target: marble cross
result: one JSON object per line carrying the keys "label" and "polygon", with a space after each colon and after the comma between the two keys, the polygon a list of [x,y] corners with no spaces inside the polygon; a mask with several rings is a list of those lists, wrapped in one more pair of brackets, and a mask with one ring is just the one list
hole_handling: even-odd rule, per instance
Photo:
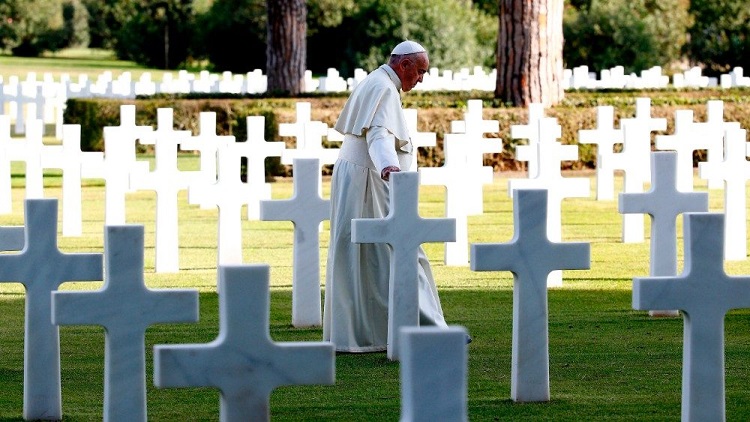
{"label": "marble cross", "polygon": [[43,121],[41,120],[32,118],[27,121],[26,127],[24,147],[22,151],[18,151],[20,159],[25,162],[25,199],[39,199],[44,197],[43,188],[43,178],[42,155],[46,153],[46,149],[43,143]]}
{"label": "marble cross", "polygon": [[[651,157],[652,176],[651,189],[645,193],[620,193],[618,206],[620,213],[636,213],[647,214],[651,216],[650,276],[673,276],[677,274],[677,244],[676,219],[679,214],[690,212],[708,212],[708,194],[704,192],[681,192],[676,188],[677,168],[677,161],[678,157],[676,152],[652,152]],[[651,315],[667,316],[677,315],[676,311],[658,310],[652,310]]]}
{"label": "marble cross", "polygon": [[[733,128],[739,128],[738,122],[725,122],[723,119],[723,101],[719,100],[711,100],[707,102],[707,118],[705,122],[698,122],[693,125],[693,128],[703,139],[707,149],[706,162],[717,163],[721,163],[723,158],[724,150],[724,133],[727,128],[726,125],[732,125]],[[708,187],[711,189],[720,189],[723,185],[723,180],[708,178]]]}
{"label": "marble cross", "polygon": [[492,168],[484,166],[474,167],[469,166],[466,157],[466,150],[463,144],[465,134],[445,134],[443,145],[445,160],[444,165],[440,167],[423,167],[418,169],[422,185],[444,185],[446,193],[445,206],[445,216],[456,220],[456,241],[445,243],[445,265],[456,266],[463,266],[468,265],[468,217],[471,212],[467,205],[470,201],[469,192],[465,187],[480,183],[492,183],[493,177]]}
{"label": "marble cross", "polygon": [[528,177],[532,178],[537,176],[538,172],[538,159],[536,159],[536,154],[537,150],[535,146],[539,141],[538,137],[539,133],[539,119],[544,118],[544,105],[541,103],[530,103],[528,106],[528,120],[526,125],[511,125],[510,132],[511,139],[528,139],[528,145],[520,145],[516,146],[516,161],[528,161],[527,169]]}
{"label": "marble cross", "polygon": [[730,260],[744,260],[747,256],[747,235],[746,184],[750,176],[750,164],[747,160],[749,145],[746,141],[746,130],[733,126],[727,129],[725,136],[725,151],[723,161],[712,161],[699,163],[699,177],[706,179],[716,179],[724,181],[724,209],[726,224],[724,229],[725,243],[724,247],[725,259]]}
{"label": "marble cross", "polygon": [[178,197],[179,192],[188,188],[192,180],[196,178],[196,173],[178,170],[177,159],[177,151],[179,143],[190,137],[190,131],[174,131],[173,126],[173,110],[169,108],[158,108],[157,113],[157,130],[142,139],[141,143],[155,145],[155,169],[150,171],[144,167],[132,169],[130,176],[130,188],[136,190],[154,190],[156,195],[155,244],[155,271],[159,273],[179,271],[179,252]]}
{"label": "marble cross", "polygon": [[750,308],[750,277],[728,276],[724,270],[723,237],[724,215],[715,213],[690,213],[685,215],[684,230],[685,256],[683,272],[680,276],[633,278],[632,304],[634,309],[641,310],[664,309],[678,309],[684,312],[684,325],[682,385],[682,421],[725,421],[724,344],[724,321],[726,313],[731,309]]}
{"label": "marble cross", "polygon": [[418,149],[421,147],[435,147],[437,144],[435,132],[419,132],[418,129],[417,109],[404,109],[403,111],[413,148],[412,162],[409,169],[403,169],[401,170],[417,171],[418,167]]}
{"label": "marble cross", "polygon": [[12,212],[12,194],[11,171],[11,162],[21,155],[25,145],[23,141],[11,139],[11,129],[10,116],[6,115],[0,114],[0,214],[8,214]]}
{"label": "marble cross", "polygon": [[[203,183],[215,183],[217,175],[217,151],[222,147],[234,142],[235,140],[234,136],[222,136],[216,135],[216,112],[201,112],[199,115],[199,134],[183,140],[179,144],[180,151],[198,151],[200,155],[200,171],[196,176]],[[209,209],[214,206],[209,203],[201,203],[200,199],[188,196],[188,200],[189,204],[198,205],[203,209]]]}
{"label": "marble cross", "polygon": [[291,165],[295,158],[319,158],[321,166],[325,164],[334,164],[338,156],[339,148],[324,148],[322,144],[322,138],[328,134],[328,126],[323,122],[311,120],[311,104],[308,102],[296,102],[296,109],[297,121],[294,123],[283,123],[279,125],[279,136],[290,136],[296,138],[296,148],[284,150],[281,156],[281,160],[282,164]]}
{"label": "marble cross", "polygon": [[247,197],[247,218],[252,221],[260,219],[260,201],[271,199],[271,185],[266,182],[266,169],[265,162],[268,157],[281,157],[285,150],[285,142],[269,142],[265,140],[265,116],[246,116],[247,137],[246,141],[234,143],[235,149],[247,162],[247,183],[257,195]]}
{"label": "marble cross", "polygon": [[194,289],[164,289],[152,290],[145,286],[143,275],[144,227],[132,225],[128,226],[105,226],[105,270],[103,287],[96,291],[58,291],[52,293],[52,323],[58,325],[99,325],[105,328],[104,406],[103,421],[147,421],[146,398],[145,333],[149,326],[159,323],[198,322],[198,291]]}
{"label": "marble cross", "polygon": [[197,195],[202,198],[201,202],[206,201],[218,207],[218,264],[222,265],[229,264],[242,264],[242,218],[241,211],[243,206],[248,202],[247,198],[253,196],[258,197],[257,193],[250,184],[242,182],[240,171],[241,157],[236,150],[237,142],[218,149],[218,175],[215,183],[195,183],[189,186],[192,195]]}
{"label": "marble cross", "polygon": [[502,244],[472,244],[471,249],[471,271],[490,271],[509,270],[514,274],[513,297],[513,309],[511,391],[511,399],[518,402],[529,402],[550,401],[547,280],[548,274],[554,270],[569,269],[590,269],[590,245],[586,243],[559,243],[550,241],[547,232],[548,192],[541,189],[521,189],[513,196],[515,232],[511,242]]}
{"label": "marble cross", "polygon": [[81,177],[82,173],[96,166],[103,158],[103,153],[94,151],[86,152],[81,151],[81,125],[65,124],[62,128],[62,146],[48,147],[48,154],[42,155],[42,168],[57,168],[62,169],[62,232],[63,236],[82,236],[82,216]]}
{"label": "marble cross", "polygon": [[245,420],[266,421],[270,420],[269,396],[276,387],[288,385],[333,384],[335,379],[335,346],[329,342],[273,342],[269,333],[269,277],[270,269],[267,265],[219,266],[219,305],[220,325],[218,338],[206,344],[160,345],[154,346],[154,383],[157,388],[178,387],[214,387],[220,389],[220,421],[225,422]]}
{"label": "marble cross", "polygon": [[534,179],[539,177],[540,173],[547,173],[548,169],[542,169],[541,166],[548,165],[541,162],[551,157],[544,157],[548,149],[554,150],[558,156],[558,163],[554,166],[559,166],[559,161],[574,161],[578,159],[578,145],[564,145],[557,141],[562,135],[562,127],[557,123],[555,118],[546,118],[542,116],[535,119],[537,126],[536,132],[529,139],[529,145],[520,145],[516,147],[516,161],[527,161],[528,175],[529,179]]}
{"label": "marble cross", "polygon": [[401,385],[401,421],[468,421],[468,353],[466,345],[467,331],[462,327],[403,327],[400,336],[402,355],[400,371]]}
{"label": "marble cross", "polygon": [[707,148],[702,136],[694,131],[693,110],[676,110],[674,116],[674,132],[670,135],[657,135],[655,138],[655,147],[660,150],[674,150],[677,154],[677,189],[684,192],[691,192],[693,189],[694,167],[694,151]]}
{"label": "marble cross", "polygon": [[614,170],[611,160],[614,153],[613,149],[616,144],[622,144],[623,140],[623,133],[621,129],[614,129],[614,108],[611,106],[597,106],[597,124],[596,129],[582,129],[578,131],[579,142],[582,144],[593,144],[597,145],[596,166],[596,196],[597,200],[609,200],[614,199]]}
{"label": "marble cross", "polygon": [[9,226],[5,227],[0,227],[0,251],[19,251],[23,249],[25,244],[25,228],[22,226]]}
{"label": "marble cross", "polygon": [[[543,139],[559,137],[559,126],[554,118],[540,118],[539,123],[539,141],[536,145],[539,162],[538,173],[536,177],[527,179],[511,179],[508,183],[508,193],[511,197],[520,189],[546,189],[548,193],[546,222],[547,235],[551,241],[559,242],[562,238],[562,200],[569,197],[578,197],[585,198],[590,196],[590,182],[588,178],[569,178],[563,177],[560,168],[560,163],[566,146],[556,141],[543,141]],[[548,277],[548,287],[558,287],[562,285],[562,271],[551,271]]]}
{"label": "marble cross", "polygon": [[389,184],[389,213],[385,218],[375,219],[353,219],[351,228],[352,242],[359,243],[386,243],[390,245],[388,325],[387,356],[392,360],[399,360],[398,332],[402,327],[419,325],[418,292],[418,257],[422,242],[433,242],[455,241],[456,223],[454,219],[446,218],[438,218],[426,219],[419,216],[418,209],[418,198],[419,176],[418,172],[401,172],[392,174]]}
{"label": "marble cross", "polygon": [[260,200],[260,221],[293,221],[294,228],[292,291],[292,324],[296,327],[321,326],[320,261],[319,229],[321,222],[330,219],[330,200],[324,200],[319,194],[321,182],[320,168],[318,159],[295,159],[293,167],[294,192],[291,198],[283,200]]}
{"label": "marble cross", "polygon": [[63,253],[57,247],[57,199],[35,199],[25,201],[25,234],[23,250],[17,254],[0,254],[0,282],[21,282],[26,289],[24,363],[24,404],[23,415],[26,420],[46,419],[58,420],[62,418],[60,364],[59,330],[51,321],[51,292],[55,290],[65,281],[102,281],[102,254]]}

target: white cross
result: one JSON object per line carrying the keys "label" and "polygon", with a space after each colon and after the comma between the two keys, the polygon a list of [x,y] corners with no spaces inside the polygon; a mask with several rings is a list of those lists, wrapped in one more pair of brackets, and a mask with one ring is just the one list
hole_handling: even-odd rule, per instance
{"label": "white cross", "polygon": [[724,180],[724,211],[727,224],[724,231],[725,241],[724,250],[726,260],[744,260],[747,256],[747,236],[746,183],[750,176],[750,164],[747,160],[749,145],[746,141],[746,130],[738,127],[731,127],[726,130],[725,139],[725,150],[723,162],[705,162],[699,163],[699,177],[706,179]]}
{"label": "white cross", "polygon": [[725,421],[724,348],[724,321],[726,313],[731,309],[750,308],[750,277],[728,276],[724,270],[723,247],[724,215],[715,213],[685,214],[684,223],[684,238],[685,250],[684,269],[682,275],[670,277],[633,278],[632,307],[639,310],[664,309],[678,309],[684,312],[684,323],[682,387],[682,421]]}
{"label": "white cross", "polygon": [[245,420],[268,421],[270,417],[269,397],[274,388],[285,385],[334,384],[335,375],[335,356],[334,345],[329,342],[291,342],[273,343],[269,333],[269,267],[265,265],[248,265],[244,266],[219,266],[219,313],[221,317],[218,337],[208,344],[156,345],[154,349],[154,383],[157,388],[176,387],[214,387],[220,389],[220,421],[225,422]]}
{"label": "white cross", "polygon": [[622,144],[623,140],[623,133],[621,129],[614,129],[614,108],[611,106],[597,106],[597,125],[596,129],[582,129],[578,131],[579,138],[579,142],[583,144],[597,144],[596,172],[597,181],[596,198],[599,200],[609,200],[614,199],[614,170],[611,160],[614,152],[613,149],[616,144]]}
{"label": "white cross", "polygon": [[95,291],[58,291],[52,293],[52,323],[58,325],[99,325],[105,328],[104,402],[104,421],[147,421],[146,396],[145,333],[149,326],[159,323],[198,322],[198,291],[194,289],[163,289],[153,290],[146,287],[143,276],[144,262],[144,226],[106,226],[105,231],[105,271],[103,288]]}
{"label": "white cross", "polygon": [[547,209],[548,193],[544,190],[523,190],[516,191],[514,198],[514,220],[515,232],[511,242],[503,244],[471,244],[471,271],[488,271],[509,270],[514,274],[511,391],[511,397],[515,402],[550,401],[547,281],[548,276],[553,270],[570,269],[590,269],[590,245],[586,243],[558,243],[550,240],[547,233]]}
{"label": "white cross", "polygon": [[295,158],[319,158],[321,166],[327,164],[334,164],[338,156],[339,148],[323,148],[322,142],[322,138],[328,135],[328,127],[325,123],[318,121],[311,121],[311,104],[307,102],[298,102],[296,105],[296,111],[297,121],[294,123],[283,123],[279,125],[279,136],[290,136],[296,138],[296,149],[285,149],[281,156],[281,160],[282,164],[291,165]]}
{"label": "white cross", "polygon": [[247,219],[257,221],[260,217],[260,200],[271,200],[271,185],[266,182],[266,167],[265,162],[268,157],[281,157],[285,150],[285,142],[265,142],[265,116],[248,116],[246,120],[247,134],[247,141],[235,143],[236,151],[247,160],[247,176],[246,181],[258,195],[247,198]]}
{"label": "white cross", "polygon": [[[719,100],[712,100],[707,102],[707,118],[705,122],[694,123],[693,128],[703,139],[706,146],[707,153],[706,162],[720,163],[722,161],[724,152],[724,135],[727,124],[735,126],[739,123],[733,122],[724,122],[723,117],[723,101]],[[720,189],[723,185],[722,180],[709,178],[707,186],[711,189]]]}
{"label": "white cross", "polygon": [[416,171],[418,168],[418,149],[421,147],[435,147],[437,144],[435,132],[418,132],[418,126],[417,109],[404,109],[403,111],[411,141],[413,148],[412,162],[409,169],[401,169],[403,170]]}
{"label": "white cross", "polygon": [[83,152],[80,147],[81,125],[65,124],[62,128],[62,146],[48,147],[47,153],[42,156],[42,168],[57,168],[62,169],[62,232],[63,236],[80,236],[82,232],[81,174],[95,166],[103,160],[103,152]]}
{"label": "white cross", "polygon": [[[180,150],[185,151],[198,151],[200,155],[200,170],[197,178],[201,180],[205,183],[215,183],[217,175],[217,153],[218,149],[226,145],[235,141],[234,136],[222,136],[216,135],[216,112],[201,112],[199,115],[199,134],[183,140],[179,145]],[[189,197],[187,201],[191,204],[199,204],[202,209],[212,208],[211,204],[202,204],[198,198]]]}
{"label": "white cross", "polygon": [[177,164],[177,149],[181,141],[190,137],[190,131],[175,131],[173,127],[173,110],[169,108],[158,108],[157,113],[157,130],[151,133],[148,137],[141,139],[141,143],[155,145],[155,171],[149,171],[146,167],[134,168],[130,175],[130,187],[134,190],[152,190],[156,192],[155,247],[155,272],[179,272],[178,196],[179,191],[187,189],[191,181],[196,178],[196,173],[179,170]]}
{"label": "white cross", "polygon": [[419,325],[418,289],[418,255],[422,242],[455,241],[456,223],[454,219],[444,218],[424,219],[418,215],[418,198],[419,176],[418,172],[398,172],[391,175],[389,186],[389,213],[385,218],[373,219],[353,219],[351,225],[352,243],[386,243],[390,245],[390,257],[387,355],[390,360],[399,360],[398,332],[402,327]]}
{"label": "white cross", "polygon": [[294,159],[294,191],[291,199],[281,200],[260,200],[260,221],[292,221],[294,225],[292,305],[292,324],[296,327],[321,326],[320,273],[320,258],[319,227],[321,222],[330,219],[330,200],[321,199],[319,192],[322,184],[318,159]]}
{"label": "white cross", "polygon": [[43,179],[42,156],[47,148],[43,144],[43,122],[38,119],[29,119],[26,124],[25,147],[19,154],[17,158],[25,162],[25,199],[40,199],[44,197],[43,188]]}
{"label": "white cross", "polygon": [[[0,214],[7,214],[12,212],[12,195],[11,172],[11,163],[16,157],[20,157],[25,146],[23,141],[12,139],[10,131],[11,131],[10,116],[0,114]],[[0,95],[2,90],[2,86],[0,86]]]}
{"label": "white cross", "polygon": [[[549,200],[547,202],[547,235],[551,241],[560,241],[562,237],[562,200],[569,197],[590,197],[590,182],[588,178],[563,178],[560,168],[560,162],[566,146],[556,141],[543,141],[548,138],[556,138],[559,134],[558,126],[555,118],[540,118],[539,123],[539,141],[536,145],[539,162],[538,173],[535,178],[525,179],[511,179],[508,183],[508,193],[511,198],[516,190],[523,189],[548,189]],[[552,271],[548,277],[548,286],[562,286],[562,271]]]}
{"label": "white cross", "polygon": [[24,355],[24,402],[23,417],[27,420],[45,419],[58,420],[62,418],[61,402],[59,330],[51,321],[51,292],[55,290],[65,281],[102,281],[102,254],[67,254],[60,251],[57,244],[57,199],[34,199],[25,201],[25,231],[24,248],[19,254],[0,254],[0,282],[21,282],[26,290],[26,309]]}

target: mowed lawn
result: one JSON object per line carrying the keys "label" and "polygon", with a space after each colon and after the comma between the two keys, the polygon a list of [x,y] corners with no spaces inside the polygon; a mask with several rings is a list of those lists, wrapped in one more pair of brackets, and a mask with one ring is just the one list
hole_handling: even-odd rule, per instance
{"label": "mowed lawn", "polygon": [[[448,323],[466,327],[475,340],[469,346],[469,419],[476,421],[680,420],[683,318],[650,318],[646,312],[631,309],[632,277],[648,276],[650,224],[646,218],[646,243],[622,244],[621,220],[616,201],[595,201],[593,172],[565,176],[591,178],[591,198],[565,200],[562,206],[563,240],[591,243],[591,270],[564,271],[564,287],[549,289],[550,403],[515,403],[510,400],[512,304],[512,274],[508,272],[473,272],[467,267],[448,267],[443,264],[444,244],[426,244]],[[179,194],[180,273],[171,274],[154,273],[154,224],[156,202],[154,192],[141,191],[127,194],[127,222],[146,226],[144,279],[150,288],[196,288],[200,290],[200,321],[195,324],[156,324],[146,334],[147,398],[149,421],[218,421],[219,392],[212,388],[155,389],[153,385],[152,346],[158,344],[207,343],[218,335],[218,301],[216,292],[217,210],[188,205],[186,191]],[[399,364],[388,360],[384,353],[336,355],[336,385],[281,387],[271,395],[271,417],[278,421],[370,421],[399,420],[400,407]],[[266,264],[271,266],[271,337],[276,341],[321,341],[321,328],[299,329],[291,326],[291,301],[293,225],[288,222],[242,221],[243,261],[249,264]],[[61,358],[64,420],[69,421],[102,420],[104,331],[101,327],[61,326]],[[1,283],[0,297],[0,420],[22,420],[24,295],[19,283]],[[750,310],[735,310],[728,314],[725,327],[727,420],[741,421],[750,419]],[[513,204],[507,193],[508,178],[521,175],[499,173],[492,185],[485,186],[484,215],[469,217],[470,242],[508,242],[513,235]],[[102,180],[88,180],[83,190],[84,234],[80,237],[59,237],[59,248],[66,252],[99,252],[103,251],[104,189]],[[13,166],[13,213],[0,216],[0,225],[23,225],[23,166]],[[425,217],[444,216],[444,188],[420,186],[420,213]],[[61,198],[61,173],[49,170],[45,179],[45,197]],[[289,198],[292,193],[292,180],[278,179],[272,185],[274,199]],[[750,262],[726,262],[726,273],[739,276],[750,274]],[[324,274],[328,237],[327,221],[321,230],[321,281]],[[723,210],[723,192],[710,191],[711,211]],[[197,156],[182,155],[179,164],[182,170],[197,169]],[[98,283],[65,283],[62,289],[92,289],[102,286]],[[682,260],[682,223],[678,218],[680,269]],[[705,182],[696,179],[696,190],[706,191]],[[328,197],[329,183],[324,178],[323,195]],[[623,179],[616,178],[618,191]]]}

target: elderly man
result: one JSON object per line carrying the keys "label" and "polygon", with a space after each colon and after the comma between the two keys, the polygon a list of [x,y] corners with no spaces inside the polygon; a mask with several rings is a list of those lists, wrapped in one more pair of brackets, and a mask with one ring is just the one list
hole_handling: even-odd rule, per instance
{"label": "elderly man", "polygon": [[[351,242],[351,220],[355,218],[382,218],[388,215],[388,180],[391,173],[409,169],[413,148],[401,106],[400,91],[408,92],[423,80],[423,75],[430,69],[427,51],[415,41],[404,41],[393,49],[388,64],[383,65],[368,75],[354,90],[344,107],[334,128],[346,136],[333,171],[331,190],[331,225],[326,277],[323,340],[334,342],[337,352],[374,352],[387,350],[389,268],[389,247],[384,244],[356,244]],[[420,247],[419,259],[419,296],[420,324],[446,326],[429,262]]]}

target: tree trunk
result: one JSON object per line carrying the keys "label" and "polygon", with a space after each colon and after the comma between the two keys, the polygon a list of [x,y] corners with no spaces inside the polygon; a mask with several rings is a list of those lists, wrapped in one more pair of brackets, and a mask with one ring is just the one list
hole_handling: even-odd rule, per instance
{"label": "tree trunk", "polygon": [[541,103],[548,107],[561,102],[564,94],[562,86],[563,68],[562,52],[563,48],[563,39],[562,20],[564,0],[499,0],[499,23],[497,59],[497,76],[495,97],[517,106],[525,107],[532,103]]}
{"label": "tree trunk", "polygon": [[300,94],[303,90],[304,73],[306,69],[306,34],[307,30],[306,19],[307,15],[306,0],[267,0],[267,64],[266,68],[268,84],[267,91],[271,93]]}

